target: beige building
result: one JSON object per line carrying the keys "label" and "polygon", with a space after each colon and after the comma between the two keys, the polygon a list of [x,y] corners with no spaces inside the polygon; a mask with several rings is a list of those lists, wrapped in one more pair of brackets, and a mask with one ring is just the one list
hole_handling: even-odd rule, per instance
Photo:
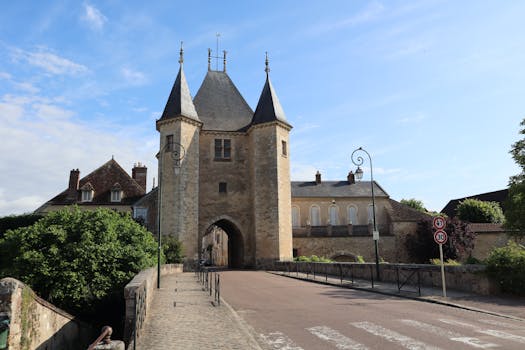
{"label": "beige building", "polygon": [[203,237],[220,227],[228,236],[228,266],[233,267],[262,267],[276,260],[288,260],[292,258],[290,167],[288,151],[290,125],[286,120],[285,115],[270,80],[268,62],[266,61],[266,79],[255,112],[251,109],[226,73],[226,57],[222,71],[213,71],[209,63],[206,77],[193,100],[190,94],[183,70],[183,55],[181,49],[180,68],[161,118],[155,123],[160,135],[159,174],[160,231],[164,235],[173,235],[182,241],[187,264],[193,264],[203,257]]}

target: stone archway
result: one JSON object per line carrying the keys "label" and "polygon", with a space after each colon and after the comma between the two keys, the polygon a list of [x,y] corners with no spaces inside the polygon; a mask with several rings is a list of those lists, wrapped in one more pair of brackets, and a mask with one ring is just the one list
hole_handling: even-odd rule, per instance
{"label": "stone archway", "polygon": [[[203,236],[201,256],[209,264],[221,266],[226,266],[229,268],[240,268],[244,267],[244,241],[241,233],[237,226],[230,220],[222,218],[209,225]],[[219,255],[217,254],[226,254],[227,258]],[[210,237],[206,237],[209,235],[213,235]]]}

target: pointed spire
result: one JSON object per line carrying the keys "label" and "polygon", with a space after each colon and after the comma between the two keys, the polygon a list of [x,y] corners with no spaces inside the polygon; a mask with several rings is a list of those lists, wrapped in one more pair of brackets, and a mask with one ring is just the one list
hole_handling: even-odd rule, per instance
{"label": "pointed spire", "polygon": [[211,71],[211,52],[212,52],[211,48],[208,48],[208,71]]}
{"label": "pointed spire", "polygon": [[199,121],[198,115],[192,100],[183,69],[184,54],[183,47],[183,42],[181,42],[180,56],[179,60],[180,66],[179,71],[174,83],[169,97],[162,115],[160,119],[174,118],[172,117],[183,116]]}
{"label": "pointed spire", "polygon": [[226,72],[226,57],[227,51],[225,50],[223,50],[223,72]]}
{"label": "pointed spire", "polygon": [[256,110],[252,119],[252,125],[276,121],[280,121],[289,125],[287,121],[284,113],[269,77],[269,71],[270,71],[267,52],[266,55],[265,66],[266,77],[266,81],[260,96]]}
{"label": "pointed spire", "polygon": [[184,52],[183,49],[183,43],[181,40],[180,56],[179,60],[179,64],[182,66],[184,60],[183,57]]}
{"label": "pointed spire", "polygon": [[269,65],[268,52],[266,52],[265,67],[265,71],[267,75],[267,77],[270,71]]}

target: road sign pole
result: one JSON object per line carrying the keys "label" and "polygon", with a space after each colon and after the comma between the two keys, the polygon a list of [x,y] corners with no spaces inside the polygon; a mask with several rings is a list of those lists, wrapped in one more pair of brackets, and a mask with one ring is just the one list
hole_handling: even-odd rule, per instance
{"label": "road sign pole", "polygon": [[442,244],[439,244],[439,248],[441,265],[442,286],[443,292],[443,297],[447,298],[446,292],[445,275],[444,266],[443,255],[443,251]]}

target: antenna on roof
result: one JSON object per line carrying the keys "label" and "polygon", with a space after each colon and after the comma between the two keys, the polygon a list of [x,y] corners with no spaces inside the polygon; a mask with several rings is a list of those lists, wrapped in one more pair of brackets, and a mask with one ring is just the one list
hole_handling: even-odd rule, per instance
{"label": "antenna on roof", "polygon": [[223,50],[223,72],[226,72],[226,57],[227,51],[225,50]]}
{"label": "antenna on roof", "polygon": [[183,62],[183,52],[184,54],[183,47],[183,41],[181,41],[180,56],[179,60],[179,64],[181,64],[182,66]]}
{"label": "antenna on roof", "polygon": [[211,50],[212,52],[211,48],[208,48],[208,71],[211,71]]}
{"label": "antenna on roof", "polygon": [[218,71],[218,65],[219,59],[218,55],[219,51],[219,39],[221,35],[220,33],[216,33],[216,48],[217,56],[215,57],[216,59],[216,71]]}

